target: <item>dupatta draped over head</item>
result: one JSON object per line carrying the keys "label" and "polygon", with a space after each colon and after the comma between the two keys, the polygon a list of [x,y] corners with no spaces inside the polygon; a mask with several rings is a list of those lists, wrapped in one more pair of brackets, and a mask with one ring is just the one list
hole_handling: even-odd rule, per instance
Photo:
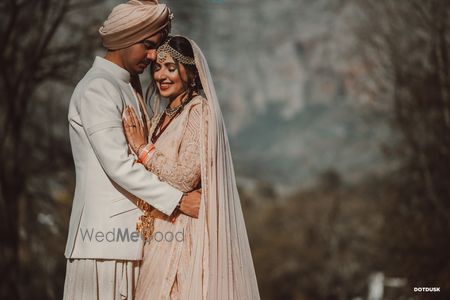
{"label": "dupatta draped over head", "polygon": [[[191,233],[195,235],[192,247],[193,258],[189,274],[191,290],[188,299],[259,299],[259,292],[246,229],[235,179],[234,169],[226,130],[216,93],[207,62],[202,52],[193,40],[189,40],[193,49],[196,64],[207,101],[203,108],[203,119],[201,131],[202,142],[201,161],[202,200],[196,229]],[[201,284],[196,282],[201,277]]]}

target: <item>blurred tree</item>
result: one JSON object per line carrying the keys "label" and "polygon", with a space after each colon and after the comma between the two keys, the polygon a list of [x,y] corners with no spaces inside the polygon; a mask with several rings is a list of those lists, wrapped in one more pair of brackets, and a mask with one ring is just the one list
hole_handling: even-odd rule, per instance
{"label": "blurred tree", "polygon": [[[41,223],[50,226],[56,226],[51,218],[38,214],[35,208],[41,205],[52,205],[59,196],[54,194],[53,184],[57,183],[58,172],[71,167],[72,161],[66,138],[66,108],[61,105],[61,91],[55,83],[71,84],[76,80],[80,64],[85,56],[90,56],[95,48],[99,45],[93,37],[99,22],[95,20],[95,8],[103,1],[87,0],[36,0],[30,1],[8,0],[0,2],[0,34],[2,43],[0,47],[0,156],[2,160],[0,167],[0,262],[0,270],[4,275],[0,289],[0,298],[5,299],[33,298],[58,299],[62,295],[55,295],[51,287],[43,286],[41,295],[32,292],[32,288],[27,291],[20,290],[19,286],[30,287],[30,273],[33,267],[25,267],[30,249],[34,251],[46,245],[44,240],[39,245],[33,244],[32,229]],[[50,236],[40,236],[46,240]]]}
{"label": "blurred tree", "polygon": [[392,1],[355,1],[363,15],[357,26],[366,74],[363,84],[373,100],[390,104],[392,125],[399,140],[392,147],[392,152],[401,162],[401,166],[392,177],[391,186],[394,201],[385,204],[386,222],[383,238],[380,242],[385,245],[385,266],[391,273],[407,277],[412,286],[439,286],[443,289],[450,289],[450,262],[447,257],[450,247],[450,187],[450,104],[450,2],[443,0],[430,0]]}

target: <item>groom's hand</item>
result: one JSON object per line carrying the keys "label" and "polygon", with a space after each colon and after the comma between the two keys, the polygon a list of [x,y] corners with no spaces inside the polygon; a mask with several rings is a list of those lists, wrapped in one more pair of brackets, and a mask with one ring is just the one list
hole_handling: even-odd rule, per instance
{"label": "groom's hand", "polygon": [[186,194],[182,197],[179,209],[181,212],[189,216],[194,218],[198,218],[200,205],[201,195],[201,189],[198,189]]}

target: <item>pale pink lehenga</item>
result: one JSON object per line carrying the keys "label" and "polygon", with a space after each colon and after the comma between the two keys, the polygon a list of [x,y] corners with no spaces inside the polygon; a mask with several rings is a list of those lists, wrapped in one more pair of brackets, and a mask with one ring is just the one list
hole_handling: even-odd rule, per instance
{"label": "pale pink lehenga", "polygon": [[[144,247],[144,256],[136,293],[136,299],[184,299],[188,271],[192,262],[191,253],[193,234],[198,231],[196,227],[198,220],[180,213],[174,223],[155,217],[153,237]],[[203,97],[197,96],[189,102],[179,116],[175,118],[155,143],[156,152],[145,166],[162,180],[167,182],[181,191],[188,192],[197,188],[201,180],[200,145],[200,135],[202,116]],[[153,120],[151,124],[158,124],[160,115]],[[152,126],[150,133],[154,131],[154,126]]]}
{"label": "pale pink lehenga", "polygon": [[[178,215],[174,223],[155,218],[153,238],[144,248],[144,255],[136,291],[136,300],[169,299],[215,299],[259,299],[259,293],[250,249],[235,179],[228,139],[217,98],[206,61],[197,45],[190,40],[206,99],[199,95],[193,98],[160,136],[155,144],[156,152],[146,164],[147,169],[158,175],[164,181],[185,192],[202,187],[202,196],[198,220],[182,214]],[[152,120],[151,135],[160,115]]]}

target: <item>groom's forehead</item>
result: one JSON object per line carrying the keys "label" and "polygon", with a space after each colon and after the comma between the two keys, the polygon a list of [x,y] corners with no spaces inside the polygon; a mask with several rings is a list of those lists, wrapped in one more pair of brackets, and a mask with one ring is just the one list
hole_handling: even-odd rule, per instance
{"label": "groom's forehead", "polygon": [[161,33],[158,33],[147,38],[142,41],[142,42],[148,45],[154,46],[155,48],[159,46],[160,45],[162,41],[162,37]]}

